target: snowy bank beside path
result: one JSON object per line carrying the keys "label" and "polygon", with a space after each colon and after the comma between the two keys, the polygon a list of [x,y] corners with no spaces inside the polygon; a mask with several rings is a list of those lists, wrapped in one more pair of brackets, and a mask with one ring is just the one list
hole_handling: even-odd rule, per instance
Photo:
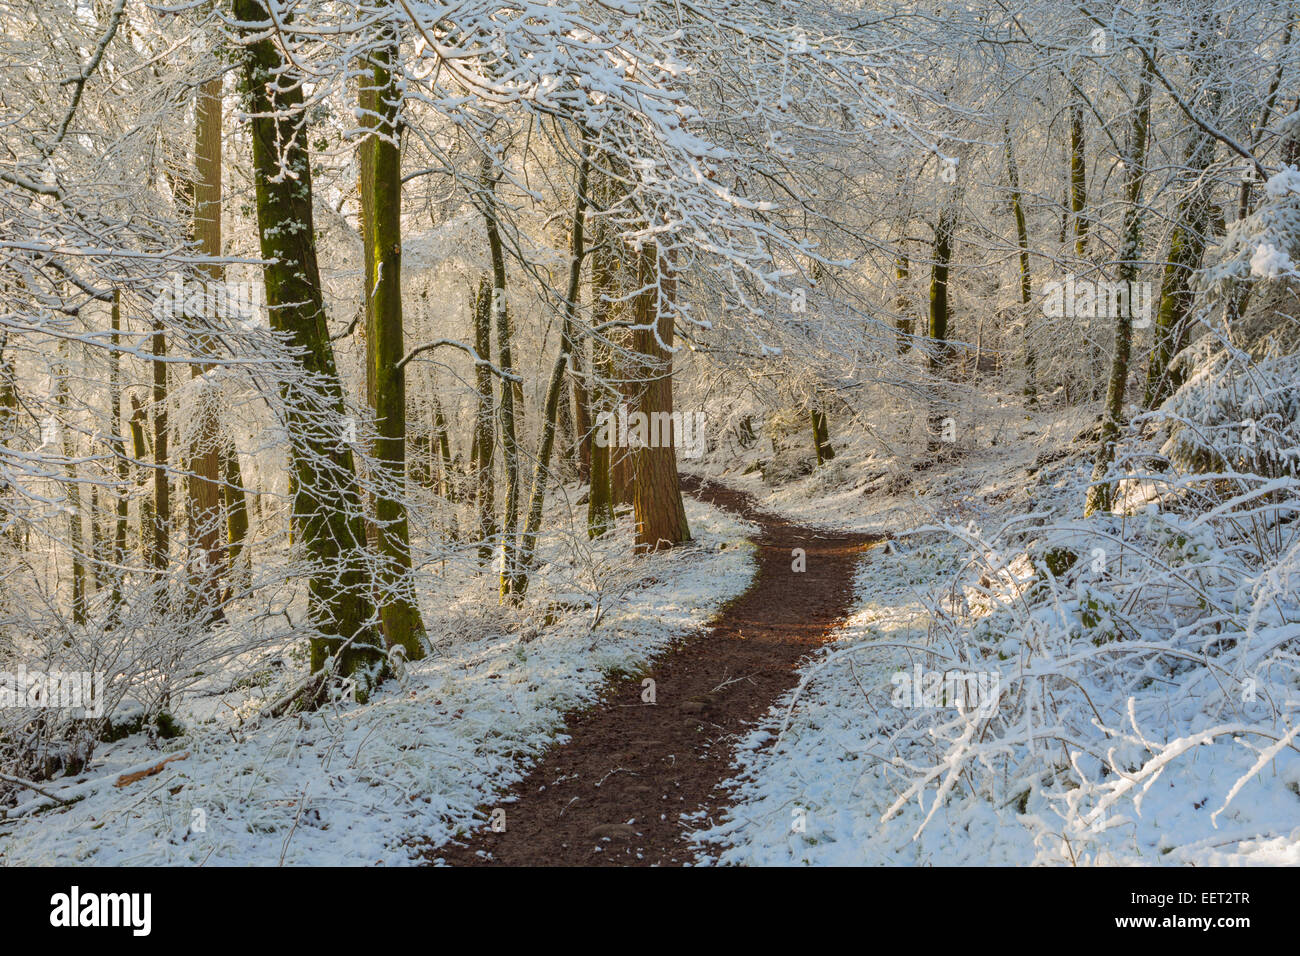
{"label": "snowy bank beside path", "polygon": [[[608,674],[636,668],[676,638],[703,624],[715,610],[747,587],[753,572],[750,524],[689,498],[685,503],[695,540],[689,547],[632,559],[628,529],[590,546],[584,534],[546,537],[541,554],[546,569],[529,596],[534,615],[546,620],[526,628],[519,618],[485,600],[487,575],[441,582],[436,592],[420,595],[435,649],[426,660],[410,665],[403,681],[388,682],[365,706],[345,703],[274,721],[253,719],[276,689],[254,687],[175,705],[187,732],[155,749],[139,734],[101,747],[86,774],[47,782],[41,788],[73,803],[31,813],[32,803],[49,802],[33,792],[13,812],[21,817],[0,820],[0,864],[165,865],[399,865],[413,862],[410,840],[425,839],[437,845],[468,829],[478,808],[519,779],[533,760],[561,735],[564,715],[594,701]],[[119,777],[171,758],[158,772],[116,787]]]}

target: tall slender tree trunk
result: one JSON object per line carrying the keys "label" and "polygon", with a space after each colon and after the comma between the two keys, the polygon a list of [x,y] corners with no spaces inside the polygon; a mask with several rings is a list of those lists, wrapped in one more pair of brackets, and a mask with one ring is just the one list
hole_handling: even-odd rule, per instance
{"label": "tall slender tree trunk", "polygon": [[480,561],[485,564],[491,561],[498,531],[495,509],[494,468],[493,463],[495,442],[492,381],[491,370],[482,362],[489,360],[491,355],[491,327],[492,295],[487,275],[482,275],[473,307],[476,352],[481,361],[475,364],[476,389],[478,393],[474,443],[474,459],[476,498],[480,544],[479,551]]}
{"label": "tall slender tree trunk", "polygon": [[896,258],[895,275],[898,285],[898,290],[895,300],[895,309],[898,314],[895,320],[899,354],[904,354],[910,350],[912,345],[912,338],[915,333],[915,321],[912,314],[912,304],[905,285],[910,276],[910,259],[905,251],[900,251]]}
{"label": "tall slender tree trunk", "polygon": [[249,528],[248,501],[237,447],[233,441],[228,441],[223,451],[222,460],[225,483],[223,487],[224,501],[226,510],[228,547],[227,562],[232,580],[245,585],[251,580],[251,570],[244,548]]}
{"label": "tall slender tree trunk", "polygon": [[[1176,205],[1168,255],[1163,274],[1154,331],[1154,347],[1148,365],[1144,404],[1148,409],[1159,406],[1182,385],[1183,375],[1170,365],[1186,344],[1191,307],[1193,302],[1192,282],[1207,247],[1212,183],[1206,173],[1213,160],[1217,141],[1210,133],[1198,129],[1191,133],[1181,175],[1182,193]],[[1206,8],[1194,44],[1200,54],[1192,63],[1193,87],[1209,84],[1204,111],[1212,118],[1217,118],[1224,93],[1218,79],[1218,58],[1205,56],[1206,49],[1217,40],[1217,17]]]}
{"label": "tall slender tree trunk", "polygon": [[[15,436],[18,426],[19,402],[15,379],[15,370],[12,364],[6,361],[4,353],[8,340],[8,330],[0,330],[0,447],[8,448],[10,442]],[[8,532],[15,547],[21,547],[21,530],[18,522],[13,522]],[[7,481],[0,479],[0,493],[6,493],[11,487]],[[8,291],[0,286],[0,292]]]}
{"label": "tall slender tree trunk", "polygon": [[558,412],[569,355],[572,351],[576,335],[574,324],[583,259],[585,254],[584,226],[588,201],[588,182],[589,162],[585,132],[580,132],[581,157],[575,183],[575,195],[571,229],[571,252],[569,276],[563,308],[564,313],[559,354],[552,369],[545,400],[541,436],[536,460],[528,512],[520,545],[517,573],[511,587],[511,593],[521,596],[527,588],[529,571],[535,557],[537,537],[540,529],[557,427]]}
{"label": "tall slender tree trunk", "polygon": [[1081,92],[1077,87],[1082,77],[1076,72],[1069,106],[1070,164],[1070,212],[1074,230],[1076,256],[1081,258],[1086,254],[1089,224],[1085,211],[1087,186],[1085,119],[1085,109]]}
{"label": "tall slender tree trunk", "polygon": [[369,82],[377,121],[363,148],[370,152],[372,196],[363,206],[363,228],[369,240],[371,269],[367,274],[367,361],[370,403],[376,419],[375,466],[379,473],[374,501],[376,545],[381,557],[379,580],[383,597],[379,611],[388,646],[402,646],[409,661],[424,658],[425,629],[412,589],[408,514],[404,499],[406,475],[406,396],[403,318],[401,296],[401,229],[400,108],[401,92],[398,75],[393,69],[398,38],[389,32],[383,45],[370,54],[371,76],[361,78],[363,88]]}
{"label": "tall slender tree trunk", "polygon": [[[1021,305],[1028,307],[1032,300],[1029,242],[1017,164],[1014,150],[1009,121],[1004,121],[1003,133],[1009,190],[1010,206],[1015,225],[1019,252],[1019,286]],[[1026,308],[1023,346],[1025,350],[1024,366],[1026,380],[1023,392],[1032,404],[1036,395],[1036,353],[1031,339],[1032,319]]]}
{"label": "tall slender tree trunk", "polygon": [[[65,461],[66,489],[69,529],[69,547],[72,565],[72,617],[75,625],[84,625],[86,621],[87,578],[85,560],[85,545],[83,525],[84,514],[82,504],[75,433],[71,426],[70,407],[67,378],[69,373],[66,361],[60,372],[57,387],[57,404],[60,410],[61,424],[61,450]],[[63,347],[65,358],[69,344],[64,339]]]}
{"label": "tall slender tree trunk", "polygon": [[130,400],[132,408],[129,424],[134,459],[137,463],[137,492],[139,527],[139,543],[143,564],[154,568],[155,524],[153,499],[146,494],[152,471],[147,464],[149,453],[147,434],[148,417],[144,408],[135,395],[131,395]]}
{"label": "tall slender tree trunk", "polygon": [[928,333],[932,342],[929,366],[934,370],[947,363],[951,359],[952,349],[948,343],[949,321],[949,279],[957,216],[958,203],[954,201],[944,207],[935,226],[933,253],[929,294]]}
{"label": "tall slender tree trunk", "polygon": [[357,679],[357,696],[364,699],[382,675],[384,654],[373,628],[372,583],[366,559],[361,500],[351,448],[339,441],[337,424],[345,416],[343,393],[328,332],[314,238],[311,164],[307,149],[302,85],[267,29],[270,19],[262,0],[233,0],[234,18],[244,25],[243,80],[251,126],[256,204],[268,308],[273,330],[284,335],[317,395],[307,396],[302,381],[286,382],[280,387],[287,419],[294,486],[294,519],[298,540],[314,567],[309,583],[309,613],[319,635],[311,640],[311,668],[319,674],[337,657],[337,673]]}
{"label": "tall slender tree trunk", "polygon": [[153,329],[152,348],[154,359],[152,363],[153,443],[153,480],[154,490],[153,513],[153,527],[151,546],[152,567],[159,573],[166,571],[169,562],[171,513],[170,486],[168,471],[169,462],[167,396],[168,364],[162,360],[166,355],[166,338],[163,322],[155,318]]}
{"label": "tall slender tree trunk", "polygon": [[606,199],[608,192],[604,176],[597,174],[593,190],[601,207],[594,217],[594,242],[592,252],[591,274],[592,324],[599,332],[593,339],[593,383],[592,400],[595,428],[590,447],[591,463],[587,524],[589,537],[601,537],[613,527],[614,519],[611,477],[611,453],[608,425],[603,426],[615,412],[611,380],[613,363],[608,338],[611,330],[603,328],[613,314],[612,298],[615,292],[614,265],[611,247],[611,231],[607,218],[602,214],[607,205]]}
{"label": "tall slender tree trunk", "polygon": [[[1115,458],[1115,448],[1122,422],[1124,398],[1128,383],[1132,342],[1133,320],[1130,295],[1126,295],[1121,302],[1128,302],[1129,308],[1116,308],[1115,343],[1099,444],[1094,461],[1092,484],[1087,492],[1085,514],[1110,510],[1113,504],[1114,488],[1109,482],[1102,482]],[[1116,274],[1122,289],[1130,290],[1139,270],[1138,259],[1141,242],[1141,195],[1144,181],[1151,112],[1152,72],[1148,64],[1144,63],[1139,83],[1126,162],[1125,198],[1126,202],[1121,253]]]}
{"label": "tall slender tree trunk", "polygon": [[484,202],[485,227],[493,273],[492,309],[497,334],[498,367],[505,376],[500,383],[500,419],[505,497],[501,534],[501,561],[499,579],[499,592],[503,597],[509,594],[516,574],[520,496],[520,469],[516,422],[516,415],[522,403],[518,401],[521,393],[517,393],[513,360],[513,332],[507,301],[507,279],[503,246],[495,199],[495,180],[492,175],[491,159],[485,155],[480,183]]}
{"label": "tall slender tree trunk", "polygon": [[451,452],[448,426],[443,408],[436,394],[432,400],[434,423],[434,442],[440,465],[440,474],[439,493],[447,502],[454,502],[459,499],[456,483],[458,477],[454,472],[453,456]]}
{"label": "tall slender tree trunk", "polygon": [[[223,521],[223,504],[220,426],[216,404],[203,377],[213,365],[201,362],[190,365],[192,377],[199,380],[199,420],[190,454],[188,525],[194,552],[190,575],[190,600],[196,604],[219,586],[226,570],[226,528]],[[218,76],[200,85],[196,101],[195,166],[197,175],[193,187],[193,233],[202,254],[218,258],[222,252],[221,210],[222,206],[222,77]],[[210,264],[199,267],[213,285],[222,281],[225,272],[220,265]],[[214,344],[205,337],[202,341],[202,352],[210,353]],[[205,295],[204,301],[216,303],[215,296]]]}
{"label": "tall slender tree trunk", "polygon": [[579,483],[591,483],[592,425],[589,388],[586,381],[584,355],[586,351],[585,344],[579,341],[570,357],[570,373],[576,434],[576,453]]}
{"label": "tall slender tree trunk", "polygon": [[109,409],[114,460],[115,494],[115,526],[113,539],[110,601],[114,615],[123,603],[123,580],[125,571],[129,505],[128,488],[130,481],[126,435],[123,430],[121,356],[119,351],[121,324],[120,290],[115,288],[111,308],[111,338],[109,396]]}
{"label": "tall slender tree trunk", "polygon": [[[929,292],[928,331],[930,342],[928,365],[931,373],[949,375],[954,350],[948,340],[950,312],[949,293],[949,281],[960,197],[959,191],[953,195],[941,211],[935,226]],[[936,399],[932,399],[927,417],[928,449],[931,454],[941,455],[947,450],[940,437],[945,431],[945,423]]]}

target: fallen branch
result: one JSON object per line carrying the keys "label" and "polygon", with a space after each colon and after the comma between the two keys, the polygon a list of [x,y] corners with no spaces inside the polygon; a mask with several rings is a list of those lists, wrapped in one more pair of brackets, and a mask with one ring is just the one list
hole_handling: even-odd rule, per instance
{"label": "fallen branch", "polygon": [[17,777],[13,777],[0,772],[0,780],[22,786],[35,792],[42,796],[55,801],[61,804],[67,804],[73,802],[68,800],[61,798],[51,793],[31,782]]}
{"label": "fallen branch", "polygon": [[188,751],[183,754],[170,756],[157,764],[140,771],[121,775],[114,784],[114,787],[120,788],[131,784],[145,778],[161,773],[167,764],[173,761],[186,759],[191,755]]}

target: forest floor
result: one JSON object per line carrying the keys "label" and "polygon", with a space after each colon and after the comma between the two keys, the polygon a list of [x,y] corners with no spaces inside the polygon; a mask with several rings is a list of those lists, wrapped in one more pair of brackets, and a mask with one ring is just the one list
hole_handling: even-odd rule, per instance
{"label": "forest floor", "polygon": [[[690,833],[729,807],[730,795],[723,783],[732,776],[737,742],[798,680],[800,663],[838,628],[853,608],[855,576],[861,552],[881,540],[881,535],[827,531],[798,525],[758,508],[752,496],[712,482],[683,476],[683,488],[707,503],[733,511],[760,528],[754,539],[758,569],[750,588],[724,608],[706,626],[682,639],[640,671],[611,681],[598,703],[570,717],[564,741],[553,746],[523,779],[483,812],[490,822],[473,833],[468,841],[428,849],[424,855],[429,862],[453,865],[678,865],[693,862],[700,849],[689,842]],[[796,549],[803,549],[806,570],[796,571]]]}

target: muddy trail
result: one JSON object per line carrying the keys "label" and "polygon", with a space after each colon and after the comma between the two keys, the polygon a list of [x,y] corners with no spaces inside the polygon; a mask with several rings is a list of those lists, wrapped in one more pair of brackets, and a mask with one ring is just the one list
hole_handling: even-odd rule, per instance
{"label": "muddy trail", "polygon": [[[571,740],[548,750],[524,779],[483,810],[485,820],[495,807],[505,811],[505,830],[497,833],[486,822],[464,841],[425,851],[428,862],[455,865],[680,865],[693,861],[697,851],[685,842],[685,834],[719,818],[731,798],[718,784],[729,777],[737,739],[797,682],[796,667],[846,616],[852,603],[854,574],[859,554],[880,538],[871,535],[838,533],[798,526],[758,509],[749,495],[683,475],[682,488],[699,499],[734,512],[758,525],[755,577],[748,590],[724,608],[708,623],[665,651],[636,676],[609,682],[598,704],[571,716],[565,729]],[[806,571],[794,572],[792,551],[800,547],[806,552]],[[656,703],[644,703],[642,680],[653,678]],[[681,816],[702,810],[706,817],[686,823]]]}

